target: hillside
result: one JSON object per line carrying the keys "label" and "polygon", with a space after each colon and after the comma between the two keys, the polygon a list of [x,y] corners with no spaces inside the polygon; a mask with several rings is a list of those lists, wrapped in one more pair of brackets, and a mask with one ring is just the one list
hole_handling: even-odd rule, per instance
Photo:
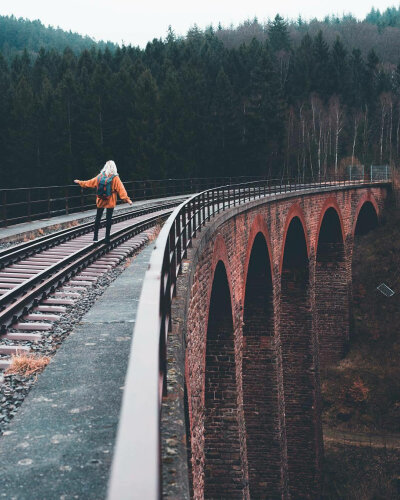
{"label": "hillside", "polygon": [[[379,10],[372,9],[364,20],[359,20],[350,15],[345,15],[340,18],[336,16],[327,16],[324,20],[313,19],[307,22],[300,17],[296,20],[286,20],[290,43],[291,47],[296,51],[301,45],[302,39],[307,32],[313,38],[321,31],[324,39],[331,48],[338,37],[349,54],[354,49],[360,49],[362,57],[366,57],[369,52],[373,49],[382,62],[394,65],[399,64],[400,44],[400,7],[398,8],[389,8],[381,14]],[[250,43],[253,37],[260,41],[271,40],[270,33],[270,27],[276,23],[277,18],[263,23],[256,19],[245,21],[238,26],[228,28],[220,26],[216,32],[219,39],[228,47],[238,47],[243,43]]]}
{"label": "hillside", "polygon": [[54,49],[61,52],[68,46],[75,53],[94,47],[104,49],[107,47],[110,49],[115,49],[116,45],[110,42],[97,42],[93,39],[87,36],[83,36],[77,33],[68,32],[61,29],[43,25],[40,20],[31,20],[9,16],[0,16],[0,51],[7,60],[11,60],[15,55],[20,54],[26,49],[31,56],[36,56],[41,48],[50,49]]}

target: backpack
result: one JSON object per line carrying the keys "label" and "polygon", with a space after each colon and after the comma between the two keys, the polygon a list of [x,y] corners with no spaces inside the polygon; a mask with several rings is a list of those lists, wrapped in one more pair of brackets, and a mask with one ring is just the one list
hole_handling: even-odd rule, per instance
{"label": "backpack", "polygon": [[111,197],[112,193],[112,181],[115,176],[117,175],[107,176],[103,173],[98,176],[98,184],[96,193],[98,198],[102,199],[103,200],[107,200]]}

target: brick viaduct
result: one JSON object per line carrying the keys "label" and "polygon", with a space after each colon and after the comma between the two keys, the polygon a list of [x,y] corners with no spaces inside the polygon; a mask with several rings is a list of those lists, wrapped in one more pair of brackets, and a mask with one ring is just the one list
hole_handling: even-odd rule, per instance
{"label": "brick viaduct", "polygon": [[177,293],[172,312],[173,325],[168,350],[167,395],[162,406],[162,456],[163,494],[165,498],[188,498],[237,499],[319,498],[323,446],[320,413],[320,368],[340,359],[344,353],[349,335],[349,310],[351,302],[353,236],[368,231],[379,222],[388,192],[387,184],[358,187],[345,187],[310,193],[277,195],[267,201],[262,199],[223,212],[202,229],[189,252],[177,284]]}

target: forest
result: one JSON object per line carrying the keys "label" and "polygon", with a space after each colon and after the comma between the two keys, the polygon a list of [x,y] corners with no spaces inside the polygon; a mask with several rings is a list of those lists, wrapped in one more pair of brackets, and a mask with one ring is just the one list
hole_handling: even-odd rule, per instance
{"label": "forest", "polygon": [[[362,23],[351,18],[288,22],[278,15],[266,25],[250,20],[237,28],[210,27],[204,30],[194,27],[183,37],[177,37],[171,27],[164,39],[155,39],[144,48],[95,43],[89,38],[87,48],[80,49],[68,43],[70,32],[62,49],[46,44],[20,50],[9,36],[8,55],[0,51],[0,187],[70,184],[73,178],[86,178],[95,174],[107,159],[114,159],[123,179],[254,175],[312,177],[340,172],[349,164],[396,164],[400,154],[400,67],[392,52],[392,44],[385,45],[389,31],[394,44],[400,45],[400,10],[393,9],[391,16],[374,11]],[[373,30],[374,38],[356,45],[367,30]],[[353,38],[349,41],[349,25],[355,25]]]}

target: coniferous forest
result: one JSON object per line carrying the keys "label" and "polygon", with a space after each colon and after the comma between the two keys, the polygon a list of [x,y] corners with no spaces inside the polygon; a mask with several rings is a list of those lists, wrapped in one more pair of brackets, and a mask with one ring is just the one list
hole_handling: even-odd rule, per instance
{"label": "coniferous forest", "polygon": [[[30,22],[13,18],[0,18],[0,188],[71,183],[73,178],[87,178],[95,174],[107,159],[114,159],[124,180],[159,178],[250,175],[289,176],[316,176],[341,170],[348,164],[395,164],[400,156],[400,65],[393,53],[393,45],[400,46],[400,9],[386,12],[372,11],[362,23],[350,17],[305,23],[300,19],[290,23],[278,16],[266,25],[250,20],[237,28],[192,28],[185,37],[177,37],[171,28],[165,39],[155,39],[144,48],[101,43],[69,33],[55,44],[47,31],[44,44]],[[29,28],[30,47],[22,49],[24,36],[10,29],[6,41],[3,28],[10,19]],[[54,28],[52,36],[61,35]],[[39,21],[38,29],[46,30]]]}

